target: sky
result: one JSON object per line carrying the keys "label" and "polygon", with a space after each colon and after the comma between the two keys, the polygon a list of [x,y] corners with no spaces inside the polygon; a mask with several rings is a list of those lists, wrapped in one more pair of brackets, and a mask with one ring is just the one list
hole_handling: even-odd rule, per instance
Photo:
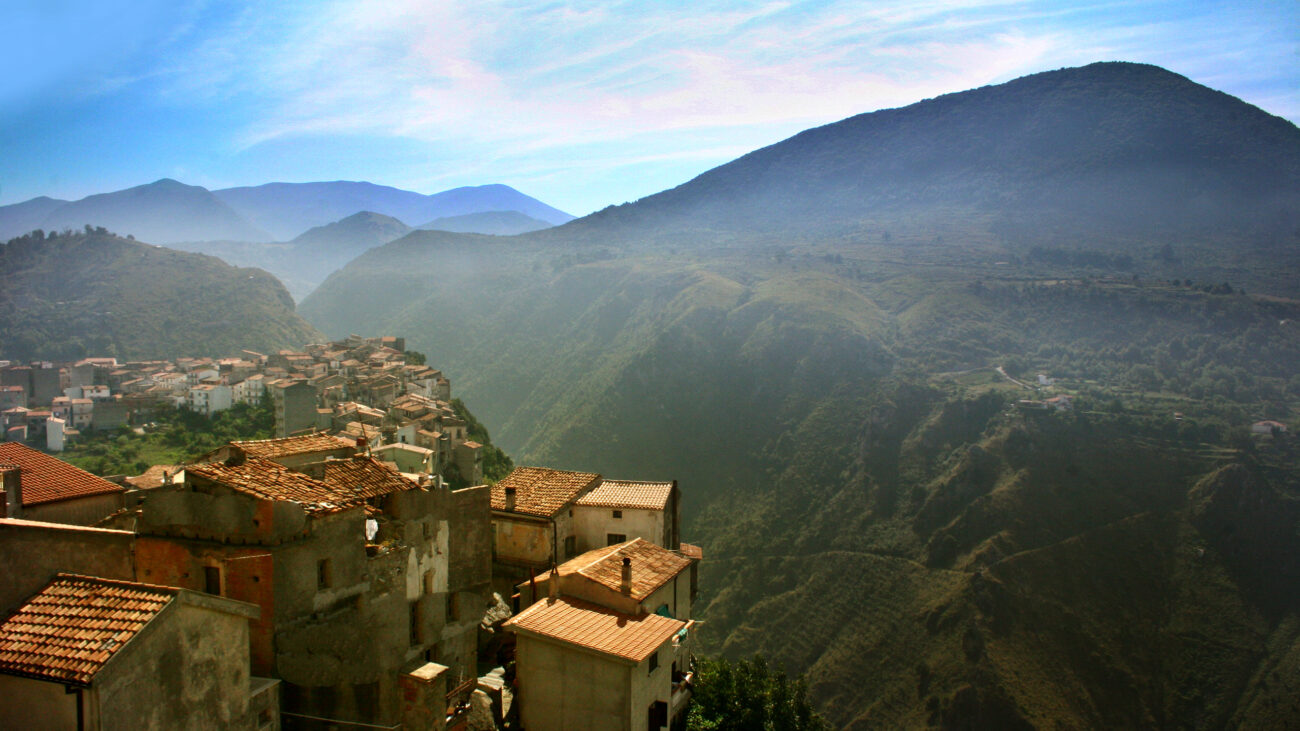
{"label": "sky", "polygon": [[1300,2],[1285,1],[976,2],[972,0],[855,0],[847,2],[660,2],[655,0],[575,2],[401,0],[329,2],[229,2],[198,0],[7,0],[0,9],[0,26],[8,30],[0,57],[8,71],[0,75],[0,206],[44,195],[71,200],[169,177],[211,189],[279,181],[364,180],[430,194],[458,186],[503,183],[577,216],[674,187],[720,164],[816,125],[1053,69],[1115,59],[1156,64],[1300,123]]}

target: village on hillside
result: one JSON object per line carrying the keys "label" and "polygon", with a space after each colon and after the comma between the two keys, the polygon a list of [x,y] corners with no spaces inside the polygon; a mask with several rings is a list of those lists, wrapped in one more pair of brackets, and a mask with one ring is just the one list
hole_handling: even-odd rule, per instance
{"label": "village on hillside", "polygon": [[[593,473],[520,466],[492,485],[483,484],[482,450],[451,406],[450,380],[434,368],[408,363],[402,338],[349,338],[292,352],[121,364],[110,358],[28,365],[0,364],[6,442],[0,443],[4,514],[0,521],[0,678],[0,728],[461,729],[684,729],[694,675],[692,615],[702,551],[680,536],[681,495],[675,481],[615,480]],[[209,414],[266,397],[274,403],[276,438],[232,442],[178,465],[155,465],[139,476],[99,477],[52,456],[86,430],[143,425],[161,403]]]}

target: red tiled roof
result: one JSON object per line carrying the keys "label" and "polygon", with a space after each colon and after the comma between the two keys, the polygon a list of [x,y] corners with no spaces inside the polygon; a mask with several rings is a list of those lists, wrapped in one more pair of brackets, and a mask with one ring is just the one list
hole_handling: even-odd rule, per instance
{"label": "red tiled roof", "polygon": [[397,471],[371,457],[355,456],[348,459],[337,459],[327,460],[324,464],[324,475],[322,482],[334,488],[352,493],[361,498],[377,497],[391,493],[419,488],[418,484],[407,478]]}
{"label": "red tiled roof", "polygon": [[127,482],[139,489],[153,489],[162,486],[164,479],[164,475],[174,475],[183,468],[183,466],[162,464],[164,465],[153,465],[140,475],[125,478]]}
{"label": "red tiled roof", "polygon": [[63,461],[16,442],[0,443],[0,462],[19,465],[21,472],[21,501],[24,506],[43,504],[97,495],[123,492],[124,488]]}
{"label": "red tiled roof", "polygon": [[685,543],[681,543],[679,549],[679,553],[688,558],[698,561],[703,560],[703,550],[701,546]]}
{"label": "red tiled roof", "polygon": [[491,487],[491,509],[504,511],[506,507],[505,492],[506,487],[513,487],[516,491],[514,512],[550,518],[600,480],[600,475],[593,473],[570,472],[538,467],[517,467],[508,476]]}
{"label": "red tiled roof", "polygon": [[[631,597],[639,602],[666,584],[692,564],[690,559],[642,539],[638,538],[628,542],[586,552],[557,567],[561,575],[578,574],[616,592],[620,591],[622,574],[622,561],[624,557],[631,559]],[[551,571],[538,576],[538,580],[549,579]]]}
{"label": "red tiled roof", "polygon": [[333,436],[324,434],[310,434],[307,435],[265,440],[231,442],[231,445],[237,447],[250,457],[273,459],[294,455],[308,454],[349,448],[353,446]]}
{"label": "red tiled roof", "polygon": [[601,484],[578,500],[577,505],[596,507],[661,510],[665,508],[673,487],[672,482],[646,482],[605,479]]}
{"label": "red tiled roof", "polygon": [[650,656],[690,623],[654,614],[636,616],[624,614],[595,604],[570,597],[539,601],[506,622],[503,626],[514,631],[547,638],[608,654],[638,663]]}
{"label": "red tiled roof", "polygon": [[36,677],[55,681],[88,684],[109,659],[128,642],[175,597],[180,589],[59,573],[55,579],[0,625],[0,672]]}
{"label": "red tiled roof", "polygon": [[326,484],[301,473],[290,470],[270,460],[250,458],[241,463],[232,465],[220,462],[189,465],[185,469],[187,479],[192,475],[219,483],[237,491],[264,500],[297,502],[309,513],[333,513],[356,506],[362,501],[360,496]]}

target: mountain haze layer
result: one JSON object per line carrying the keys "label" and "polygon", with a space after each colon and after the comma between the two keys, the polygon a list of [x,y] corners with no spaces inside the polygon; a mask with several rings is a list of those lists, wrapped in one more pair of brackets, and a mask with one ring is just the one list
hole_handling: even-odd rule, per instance
{"label": "mountain haze layer", "polygon": [[552,224],[526,215],[517,211],[485,211],[485,212],[442,217],[418,226],[419,229],[428,230],[499,235],[516,235],[549,228]]}
{"label": "mountain haze layer", "polygon": [[213,193],[252,221],[272,232],[280,240],[292,239],[311,228],[323,226],[359,212],[368,211],[390,216],[412,225],[441,217],[500,210],[513,210],[554,224],[566,222],[573,217],[506,186],[498,184],[458,188],[429,195],[363,182],[337,181],[309,183],[271,183],[259,186],[222,189]]}
{"label": "mountain haze layer", "polygon": [[255,241],[265,241],[271,238],[267,233],[255,227],[206,189],[181,183],[171,179],[163,179],[153,183],[111,193],[94,195],[56,207],[42,221],[39,227],[49,231],[60,231],[67,228],[82,229],[85,225],[100,226],[146,241],[164,244],[205,239],[225,239]]}
{"label": "mountain haze layer", "polygon": [[[1300,134],[1292,124],[1158,68],[1098,63],[847,119],[752,153],[666,192],[551,229],[505,238],[420,230],[360,255],[300,303],[300,312],[330,336],[378,328],[399,333],[446,371],[517,463],[596,471],[613,478],[680,480],[686,502],[688,539],[704,545],[701,637],[709,649],[740,657],[761,650],[793,672],[809,672],[813,695],[831,721],[849,728],[1281,727],[1300,715],[1300,566],[1300,454],[1286,437],[1250,436],[1252,421],[1300,419],[1300,228]],[[1059,409],[1041,400],[1059,394],[1069,399]]]}

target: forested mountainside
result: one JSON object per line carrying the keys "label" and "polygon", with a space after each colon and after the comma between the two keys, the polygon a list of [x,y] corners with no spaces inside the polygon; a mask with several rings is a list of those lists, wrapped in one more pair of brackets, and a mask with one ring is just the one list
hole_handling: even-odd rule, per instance
{"label": "forested mountainside", "polygon": [[168,249],[122,238],[101,228],[61,234],[34,234],[13,239],[0,247],[0,357],[7,359],[71,359],[88,356],[113,356],[130,359],[229,354],[247,348],[271,352],[318,339],[321,335],[294,312],[293,301],[278,280],[263,270],[233,267],[214,257]]}
{"label": "forested mountainside", "polygon": [[[1041,121],[1006,133],[1009,119],[1080,115],[1076,139],[1123,118],[1104,107],[1146,97],[1180,109],[1188,139],[1259,148],[1247,158],[1185,151],[1182,165],[1204,171],[1203,204],[1294,215],[1295,169],[1275,166],[1300,152],[1294,126],[1150,66],[1101,65],[1046,74],[829,126],[748,156],[673,191],[545,231],[509,238],[417,231],[363,255],[329,278],[299,309],[328,335],[376,327],[402,333],[449,374],[517,463],[599,471],[610,478],[679,479],[686,501],[688,539],[705,545],[702,635],[709,649],[738,657],[762,650],[793,672],[809,672],[813,695],[828,718],[842,726],[1275,726],[1296,714],[1300,616],[1292,556],[1300,554],[1300,470],[1288,436],[1250,435],[1250,424],[1265,418],[1294,424],[1300,412],[1300,308],[1295,230],[1206,225],[1193,236],[1167,236],[1158,210],[1145,220],[1136,210],[1089,223],[1098,210],[1086,196],[1072,209],[1068,190],[1170,197],[1144,166],[1124,166],[1132,150],[1087,161],[1085,149],[1054,177],[1057,129]],[[883,145],[901,138],[970,153],[999,137],[1024,153],[976,187],[942,164],[918,170],[916,145]],[[1078,229],[1044,227],[1042,238],[1004,236],[993,223],[1036,214],[1049,221],[1084,221]],[[1114,142],[1164,143],[1141,115]],[[1078,183],[1066,172],[1088,163],[1097,175]],[[1027,181],[1052,178],[1035,203]],[[772,173],[733,175],[758,160]],[[1003,111],[971,127],[986,104]],[[820,209],[816,197],[852,188]],[[871,196],[898,189],[898,205]]]}

